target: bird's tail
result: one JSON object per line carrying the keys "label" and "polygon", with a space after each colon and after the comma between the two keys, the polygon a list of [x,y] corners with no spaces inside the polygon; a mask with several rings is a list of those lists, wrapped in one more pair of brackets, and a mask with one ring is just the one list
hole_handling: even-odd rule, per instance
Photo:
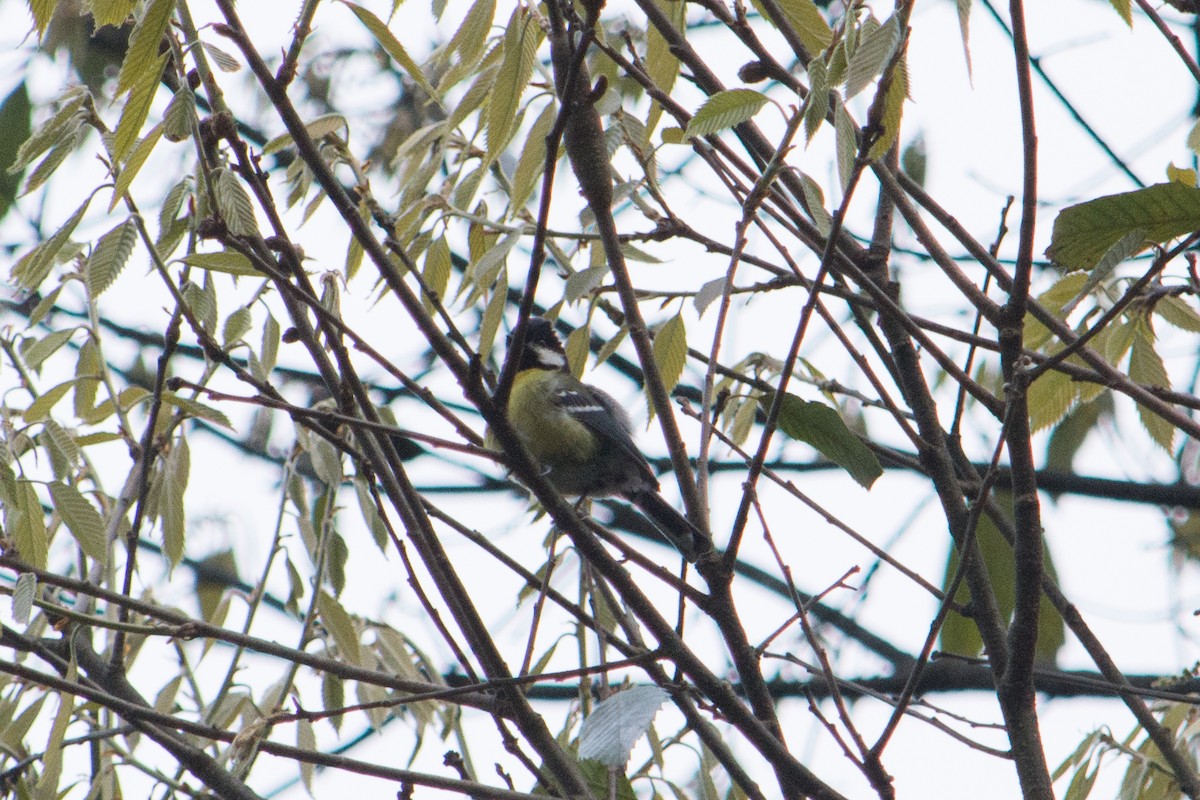
{"label": "bird's tail", "polygon": [[630,502],[645,514],[665,538],[676,547],[689,563],[693,563],[702,555],[715,549],[711,538],[688,520],[673,507],[657,492],[649,489],[627,495]]}

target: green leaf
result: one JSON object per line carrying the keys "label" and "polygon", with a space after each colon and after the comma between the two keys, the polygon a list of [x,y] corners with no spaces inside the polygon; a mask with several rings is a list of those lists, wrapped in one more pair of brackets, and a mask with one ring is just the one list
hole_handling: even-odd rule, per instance
{"label": "green leaf", "polygon": [[137,140],[147,117],[158,88],[161,76],[167,62],[167,54],[163,54],[146,67],[144,72],[140,74],[138,82],[134,84],[125,103],[113,138],[112,151],[113,161],[119,163],[123,162]]}
{"label": "green leaf", "polygon": [[834,116],[838,174],[842,192],[846,190],[858,154],[858,128],[841,102],[836,104]]}
{"label": "green leaf", "polygon": [[390,538],[388,531],[383,519],[379,514],[374,497],[371,494],[367,480],[359,476],[353,479],[353,484],[362,516],[376,544],[382,552],[386,554],[388,550]]}
{"label": "green leaf", "polygon": [[[1013,610],[1015,602],[1015,585],[1014,563],[1012,550],[988,514],[979,517],[976,539],[986,569],[991,579],[1002,618],[1007,620]],[[941,632],[940,648],[949,653],[973,657],[982,652],[982,643],[976,623],[952,611],[948,616]],[[1065,643],[1065,626],[1063,620],[1044,595],[1041,602],[1035,655],[1040,663],[1053,663],[1056,654]],[[957,550],[951,546],[941,587],[947,589],[958,568],[959,560]],[[1007,514],[1011,513],[1012,502],[1011,493],[996,491],[996,502]],[[971,598],[965,581],[960,584],[954,599],[961,604],[967,604]],[[1044,550],[1044,570],[1053,579],[1056,573],[1049,548]]]}
{"label": "green leaf", "polygon": [[[452,272],[453,263],[450,248],[443,235],[436,238],[431,244],[425,256],[422,275],[425,288],[439,300],[445,298]],[[423,294],[423,300],[428,311],[432,310],[432,298]]]}
{"label": "green leaf", "polygon": [[437,93],[420,67],[391,32],[385,23],[366,9],[343,0],[344,4],[355,14],[372,35],[380,46],[426,93],[430,99],[440,104]]}
{"label": "green leaf", "polygon": [[657,331],[653,343],[653,351],[661,379],[667,392],[670,393],[678,383],[686,363],[687,353],[687,342],[686,329],[682,316],[678,314],[671,318]]}
{"label": "green leaf", "polygon": [[[492,25],[496,8],[496,0],[476,0],[443,51],[443,58],[447,58],[457,52],[459,56],[459,63],[465,68],[473,66],[483,53],[487,40],[487,35]],[[449,86],[456,79],[445,76],[442,80],[443,85]]]}
{"label": "green leaf", "polygon": [[590,327],[587,323],[574,329],[569,335],[565,344],[568,368],[572,375],[577,379],[581,378],[586,366],[589,353]]}
{"label": "green leaf", "polygon": [[0,106],[0,221],[4,218],[16,198],[23,174],[23,167],[10,172],[17,162],[17,157],[22,145],[30,137],[31,104],[26,86],[23,81],[8,95]]}
{"label": "green leaf", "polygon": [[358,631],[351,617],[334,597],[322,590],[318,593],[317,606],[321,620],[333,638],[344,659],[349,663],[359,665],[362,659]]}
{"label": "green leaf", "polygon": [[240,236],[254,236],[257,232],[257,225],[253,204],[249,195],[242,183],[233,172],[227,169],[217,169],[216,173],[215,190],[216,203],[220,214],[232,234]]}
{"label": "green leaf", "polygon": [[[1136,382],[1157,388],[1170,388],[1170,381],[1162,359],[1155,349],[1153,333],[1147,323],[1139,320],[1132,346],[1129,365],[1129,377]],[[1175,429],[1171,424],[1139,403],[1137,407],[1140,419],[1152,439],[1168,453],[1173,453]]]}
{"label": "green leaf", "polygon": [[63,483],[55,482],[49,484],[49,490],[55,509],[87,558],[103,563],[107,555],[106,528],[103,518],[93,505],[73,486]]}
{"label": "green leaf", "polygon": [[160,130],[162,134],[169,142],[181,142],[190,138],[196,118],[196,102],[195,97],[189,86],[185,84],[175,93],[164,112],[162,122],[154,128]]}
{"label": "green leaf", "polygon": [[21,625],[25,625],[29,622],[37,592],[37,577],[32,573],[25,572],[18,575],[16,582],[13,588],[11,613],[14,621]]}
{"label": "green leaf", "polygon": [[[129,39],[129,46],[118,77],[116,93],[118,95],[130,90],[143,80],[147,70],[151,69],[156,60],[160,60],[159,49],[177,0],[150,0],[143,14],[136,22]],[[161,65],[152,78],[156,81],[161,71]]]}
{"label": "green leaf", "polygon": [[1027,400],[1031,429],[1036,432],[1055,424],[1064,418],[1074,405],[1078,395],[1078,387],[1067,374],[1052,370],[1041,375],[1028,387]]}
{"label": "green leaf", "polygon": [[36,290],[47,277],[55,259],[81,220],[90,203],[90,194],[69,219],[51,236],[20,259],[12,269],[11,276],[23,289]]}
{"label": "green leaf", "polygon": [[15,174],[23,170],[37,158],[57,145],[75,136],[85,122],[87,115],[85,105],[91,98],[90,92],[84,87],[75,87],[65,92],[57,101],[59,105],[57,112],[49,119],[39,126],[33,134],[28,136],[19,147],[12,163],[3,165],[9,174]]}
{"label": "green leaf", "polygon": [[6,510],[6,529],[15,544],[20,558],[34,568],[45,569],[47,564],[48,548],[48,537],[43,509],[32,482],[20,479],[16,484],[9,506]]}
{"label": "green leaf", "polygon": [[45,360],[63,346],[75,334],[75,329],[66,329],[52,332],[40,340],[32,341],[27,340],[28,345],[22,347],[22,356],[28,368],[34,371],[38,371]]}
{"label": "green leaf", "polygon": [[1144,231],[1143,244],[1158,244],[1200,228],[1200,189],[1171,182],[1129,192],[1106,196],[1069,207],[1059,213],[1054,224],[1051,244],[1046,253],[1054,262],[1069,269],[1092,269],[1103,255],[1124,237],[1138,230]]}
{"label": "green leaf", "polygon": [[71,388],[75,381],[69,380],[55,386],[44,392],[23,411],[22,417],[26,423],[32,423],[44,420],[48,415],[50,411],[66,394]]}
{"label": "green leaf", "polygon": [[162,484],[160,488],[160,519],[164,541],[163,550],[173,568],[179,564],[185,551],[186,533],[185,499],[190,470],[190,458],[189,449],[185,437],[180,436],[168,455],[162,471]]}
{"label": "green leaf", "polygon": [[845,79],[847,99],[852,98],[881,74],[895,53],[901,41],[901,34],[897,18],[893,15],[882,25],[875,25],[865,30],[849,61]]}
{"label": "green leaf", "polygon": [[[779,429],[790,438],[807,443],[831,461],[844,469],[863,487],[869,489],[882,473],[882,468],[875,454],[846,425],[839,413],[825,404],[814,401],[806,401],[794,395],[784,394],[779,416]],[[759,401],[764,410],[769,409],[775,394],[766,392]]]}
{"label": "green leaf", "polygon": [[536,16],[522,5],[518,5],[513,12],[505,33],[503,59],[496,75],[488,105],[486,136],[488,161],[494,161],[508,141],[514,128],[517,111],[532,74],[538,49],[544,36]]}
{"label": "green leaf", "polygon": [[[778,5],[804,45],[813,56],[818,55],[828,47],[832,41],[832,32],[828,23],[812,0],[778,0]],[[765,19],[771,19],[757,0],[751,0],[754,6]]]}
{"label": "green leaf", "polygon": [[220,411],[196,400],[178,395],[173,392],[167,391],[162,394],[162,402],[180,409],[190,417],[202,419],[233,431],[233,427],[227,416]]}
{"label": "green leaf", "polygon": [[126,265],[138,237],[137,226],[133,219],[127,219],[101,237],[90,255],[84,270],[84,275],[89,294],[92,299],[98,298],[109,288]]}
{"label": "green leaf", "polygon": [[[315,141],[319,141],[332,134],[337,134],[344,139],[348,136],[348,124],[343,114],[331,113],[319,117],[304,125],[308,135]],[[263,154],[268,155],[281,151],[295,145],[291,133],[285,133],[270,140],[263,146]]]}
{"label": "green leaf", "polygon": [[1183,298],[1169,295],[1159,300],[1154,306],[1154,312],[1172,325],[1183,330],[1191,332],[1200,332],[1200,315]]}
{"label": "green leaf", "polygon": [[159,123],[152,128],[133,148],[129,155],[114,184],[113,193],[108,210],[111,212],[127,193],[130,186],[158,142],[164,133],[164,123]]}
{"label": "green leaf", "polygon": [[550,131],[557,116],[558,104],[552,101],[546,104],[531,128],[525,142],[511,180],[512,188],[509,200],[509,219],[525,207],[544,171],[546,150],[546,138]]}
{"label": "green leaf", "polygon": [[741,88],[721,91],[709,97],[688,123],[684,138],[709,135],[735,126],[753,118],[769,100],[767,96],[755,90]]}
{"label": "green leaf", "polygon": [[181,259],[184,263],[206,271],[217,272],[238,276],[262,277],[263,273],[255,269],[249,259],[241,253],[229,250],[211,253],[193,253]]}
{"label": "green leaf", "polygon": [[245,335],[251,329],[252,317],[250,309],[245,306],[240,306],[227,317],[222,327],[222,342],[224,347],[228,348],[242,340]]}

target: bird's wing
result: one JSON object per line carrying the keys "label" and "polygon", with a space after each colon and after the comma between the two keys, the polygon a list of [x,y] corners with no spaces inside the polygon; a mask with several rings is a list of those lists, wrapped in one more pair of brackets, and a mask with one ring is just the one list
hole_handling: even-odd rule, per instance
{"label": "bird's wing", "polygon": [[600,390],[585,385],[577,388],[564,388],[555,394],[555,404],[592,431],[597,437],[627,454],[635,463],[639,464],[645,475],[656,485],[658,484],[648,463],[634,441],[632,434],[632,425],[624,409],[614,398]]}

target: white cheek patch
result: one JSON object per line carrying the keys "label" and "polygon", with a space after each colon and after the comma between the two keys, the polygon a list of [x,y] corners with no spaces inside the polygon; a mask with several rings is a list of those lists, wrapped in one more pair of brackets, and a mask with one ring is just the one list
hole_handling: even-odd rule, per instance
{"label": "white cheek patch", "polygon": [[537,357],[539,363],[542,367],[560,369],[566,367],[566,360],[565,355],[543,345],[534,344],[532,347]]}

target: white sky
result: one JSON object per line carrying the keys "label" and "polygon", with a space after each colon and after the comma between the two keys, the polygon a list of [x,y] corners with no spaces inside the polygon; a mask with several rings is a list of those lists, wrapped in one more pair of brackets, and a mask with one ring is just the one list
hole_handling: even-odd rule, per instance
{"label": "white sky", "polygon": [[[1021,155],[1010,44],[979,3],[970,21],[973,80],[967,76],[953,3],[924,2],[913,15],[909,62],[913,101],[906,109],[904,140],[923,134],[929,154],[928,189],[985,243],[992,239],[1005,195],[1019,191]],[[1173,673],[1200,658],[1190,609],[1200,604],[1193,568],[1178,576],[1169,569],[1164,521],[1158,509],[1066,498],[1043,506],[1045,529],[1064,588],[1124,670]],[[1191,164],[1184,142],[1198,88],[1146,18],[1137,15],[1131,32],[1104,1],[1060,0],[1028,5],[1031,50],[1082,114],[1147,184],[1163,180],[1167,163]],[[895,544],[892,554],[937,584],[945,555],[945,525],[938,510],[926,502],[924,484],[911,476],[888,472],[868,495],[839,473],[796,477],[804,491],[877,543],[887,543],[913,513],[917,520]],[[191,519],[221,513],[222,521],[197,531],[214,537],[208,544],[193,540],[196,555],[234,545],[244,568],[255,570],[265,557],[275,512],[271,469],[242,464],[231,452],[196,433],[189,507]],[[914,720],[903,725],[884,757],[901,797],[962,797],[1003,800],[1018,796],[1012,765],[968,749]],[[1133,187],[1082,134],[1036,78],[1043,211],[1038,224],[1039,252],[1047,242],[1056,206]],[[347,524],[352,579],[342,600],[353,611],[389,621],[441,655],[435,634],[417,613],[394,554],[382,559],[365,533]],[[853,566],[870,567],[873,558],[814,515],[789,511],[786,550],[801,590],[820,591]],[[895,573],[884,569],[865,596],[832,596],[829,602],[854,608],[863,624],[915,650],[935,608],[929,598]],[[1118,416],[1118,429],[1094,436],[1076,465],[1085,474],[1135,479],[1170,479],[1170,462],[1141,436],[1135,417],[1126,406]],[[1132,725],[1130,715],[1116,702],[1057,700],[1043,703],[1043,736],[1052,769],[1096,726],[1107,725],[1121,739]],[[852,798],[869,795],[861,776],[838,751],[798,700],[782,706],[789,741],[819,775]],[[460,517],[496,531],[505,547],[531,567],[538,565],[545,526],[511,504],[480,501]],[[485,609],[500,636],[511,634],[511,664],[520,663],[528,608],[513,612],[507,601],[516,585],[476,556],[470,546],[450,541],[451,555],[479,568],[479,595],[506,599]],[[109,295],[141,299],[110,310],[116,319],[151,330],[162,329],[167,301],[143,270],[131,265]],[[241,10],[262,52],[276,54],[289,32],[294,3],[241,3]],[[297,236],[314,263],[336,268],[344,258],[346,239],[324,209]],[[715,277],[725,269],[724,259],[668,243],[653,250],[671,263],[648,284],[666,286],[684,265]],[[316,46],[368,41],[348,10],[329,3],[318,16]],[[351,752],[352,756],[401,766],[412,746],[406,725],[393,725],[386,734]],[[484,781],[495,759],[527,786],[521,768],[495,747],[495,733],[487,721],[473,729],[471,746]],[[389,310],[348,298],[358,328],[380,346],[395,342]],[[318,779],[317,797],[360,790],[367,797],[390,796],[395,787],[348,774],[326,773]],[[393,28],[416,56],[430,16],[422,0],[408,0]],[[929,699],[974,720],[998,720],[993,699],[982,694]],[[907,289],[905,299],[916,314],[944,315],[959,304],[957,298]],[[795,154],[796,165],[828,184],[829,144],[820,136],[810,150]],[[728,529],[738,479],[725,477],[714,488],[714,530]],[[1164,344],[1175,377],[1187,377],[1196,343],[1178,336]],[[0,3],[4,40],[16,46],[27,24],[21,3]],[[760,349],[768,328],[733,331],[728,353]],[[857,720],[869,734],[887,721],[887,710],[864,702],[853,709]],[[288,764],[258,767],[253,785],[266,790],[294,773]],[[338,101],[368,111],[380,104],[371,86],[357,86]],[[63,220],[79,202],[65,186],[49,198],[52,219]],[[444,747],[431,730],[417,767],[437,772]],[[190,580],[178,574],[159,597],[168,602],[189,603]],[[1071,639],[1058,659],[1063,668],[1091,668],[1081,648]],[[834,345],[818,340],[806,357],[828,356],[820,368],[838,379]],[[87,221],[97,234],[117,223],[100,213],[109,199],[102,193]],[[795,296],[756,300],[756,318],[769,320],[772,307],[790,308]],[[838,670],[849,678],[875,665],[848,651]],[[468,4],[453,0],[437,35],[448,36]],[[253,101],[235,91],[245,77],[226,78],[232,105],[251,113]],[[1113,796],[1122,768],[1109,768],[1093,796]],[[747,613],[752,640],[775,627],[777,614],[758,619]],[[34,90],[50,95],[63,74],[41,69]],[[728,239],[734,220],[711,206],[713,228]],[[605,386],[636,409],[642,403],[631,388],[618,382]],[[689,317],[689,333],[700,343],[713,319]],[[746,556],[771,566],[752,530]],[[11,219],[0,227],[5,242],[26,235]],[[0,50],[0,66],[15,67],[20,52]],[[648,451],[661,451],[654,430],[642,435]],[[731,59],[722,68],[732,87],[739,60]],[[370,278],[361,278],[349,291],[365,298]],[[860,221],[870,211],[870,191],[857,207]],[[153,696],[160,678],[146,673],[146,693]],[[263,687],[282,674],[282,665],[272,664]],[[659,717],[660,731],[673,730],[670,711]],[[985,453],[991,443],[967,440],[968,449]],[[124,469],[124,453],[111,452],[113,469]],[[543,646],[566,630],[543,629]],[[1003,738],[975,730],[972,734],[997,745]],[[77,165],[84,177],[97,167],[81,159]],[[323,743],[332,741],[327,726],[317,726]],[[504,3],[495,19],[506,20],[511,4]],[[366,3],[383,16],[389,3]],[[773,490],[764,486],[764,501],[771,507]],[[771,130],[770,107],[759,119]],[[357,731],[358,719],[348,721],[344,731]],[[298,786],[281,796],[304,797]],[[207,40],[233,51],[210,32]],[[238,484],[221,479],[237,470]],[[912,274],[911,288],[927,285]],[[441,477],[422,472],[422,483]],[[0,388],[12,377],[0,371]]]}

